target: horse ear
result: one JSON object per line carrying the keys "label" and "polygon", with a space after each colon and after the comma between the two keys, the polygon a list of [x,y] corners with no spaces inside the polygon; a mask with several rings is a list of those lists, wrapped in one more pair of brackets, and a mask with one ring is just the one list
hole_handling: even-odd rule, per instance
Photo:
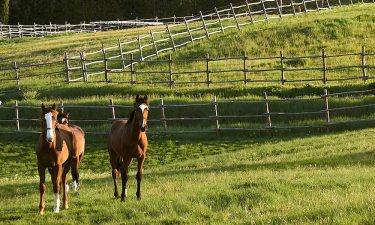
{"label": "horse ear", "polygon": [[67,112],[66,114],[66,118],[68,118],[68,120],[70,116],[70,112]]}
{"label": "horse ear", "polygon": [[55,102],[52,106],[52,109],[55,110],[56,110],[56,106]]}
{"label": "horse ear", "polygon": [[145,102],[146,101],[148,100],[148,96],[146,94],[144,97]]}
{"label": "horse ear", "polygon": [[46,108],[43,102],[41,105],[42,110],[44,111]]}
{"label": "horse ear", "polygon": [[139,99],[139,95],[137,93],[136,98],[136,103]]}

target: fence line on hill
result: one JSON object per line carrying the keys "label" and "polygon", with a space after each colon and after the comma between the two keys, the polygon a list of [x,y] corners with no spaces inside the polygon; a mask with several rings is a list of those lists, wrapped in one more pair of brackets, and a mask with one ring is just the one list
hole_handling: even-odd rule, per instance
{"label": "fence line on hill", "polygon": [[[259,22],[267,22],[272,19],[281,19],[287,16],[295,16],[299,14],[333,8],[348,4],[353,4],[353,0],[290,0],[290,4],[279,4],[279,0],[256,0],[251,2],[246,0],[244,3],[235,5],[232,4],[228,7],[221,9],[216,8],[207,14],[200,13],[199,17],[189,18],[184,18],[184,23],[180,23],[172,25],[166,24],[165,30],[161,31],[152,31],[147,35],[139,35],[132,40],[127,40],[119,41],[117,46],[108,47],[94,52],[85,53],[83,50],[79,56],[69,56],[66,51],[64,58],[65,61],[81,59],[81,64],[87,60],[87,57],[101,54],[108,55],[108,59],[118,59],[123,60],[124,58],[131,59],[132,56],[141,61],[157,56],[163,52],[172,50],[175,51],[179,48],[195,41],[206,38],[218,33],[224,33],[225,30],[234,28],[240,30],[242,26],[253,24]],[[76,65],[70,70],[81,70],[83,74],[87,73],[85,67]],[[123,64],[123,68],[117,68],[122,71],[133,64]],[[89,65],[94,65],[103,62],[92,60]],[[368,0],[368,2],[374,3],[375,0]],[[357,1],[363,3],[365,1]]]}
{"label": "fence line on hill", "polygon": [[[87,60],[83,58],[75,60],[81,63],[80,67],[84,72],[77,78],[72,78],[72,71],[78,69],[69,67],[69,63],[75,59],[64,61],[65,65],[58,61],[43,63],[29,64],[25,64],[14,62],[13,66],[8,68],[0,68],[0,82],[14,82],[14,87],[6,89],[0,90],[0,93],[19,92],[21,88],[22,79],[39,76],[47,77],[53,75],[59,77],[62,83],[64,79],[67,83],[84,81],[86,82],[100,82],[127,83],[133,85],[147,84],[160,85],[168,85],[171,89],[177,85],[188,84],[203,84],[209,87],[214,84],[227,84],[236,82],[245,84],[254,83],[271,83],[269,82],[284,84],[290,82],[320,82],[324,83],[338,81],[344,81],[361,80],[364,82],[375,78],[372,74],[372,70],[375,66],[371,63],[375,62],[375,53],[371,52],[367,52],[363,45],[360,52],[329,54],[323,48],[320,55],[310,55],[286,56],[281,50],[279,56],[257,57],[250,57],[245,53],[241,56],[226,57],[220,58],[210,58],[208,54],[206,58],[177,60],[173,60],[171,54],[167,60],[137,60],[132,57],[129,59],[112,59],[103,53],[103,59],[99,59]],[[60,66],[52,71],[41,74],[28,74],[27,69],[31,68],[51,66],[51,65]],[[314,65],[306,66],[288,66],[288,62],[294,62],[297,60],[313,60]],[[345,57],[357,57],[357,59],[351,59],[351,64],[329,63],[329,59],[340,59]],[[163,70],[158,69],[145,71],[136,66],[156,64],[157,62]],[[120,64],[122,66],[128,62],[130,63],[126,71],[110,68],[111,62]],[[102,68],[95,68],[94,72],[87,68],[90,62],[102,61]],[[350,76],[344,76],[338,77],[328,74],[335,71],[350,71]],[[156,81],[149,80],[143,81],[137,81],[138,76],[158,76]],[[188,69],[185,69],[185,63],[201,63],[201,68]],[[215,62],[226,62],[225,66],[235,61],[238,63],[224,69],[216,66]],[[316,72],[316,74],[303,75],[305,77],[298,77],[298,72]],[[219,74],[224,75],[228,74],[232,77],[222,76],[217,76],[218,80],[211,77]],[[274,67],[267,66],[267,62],[274,61]],[[97,75],[95,80],[91,81],[93,75]],[[117,80],[113,80],[111,76],[117,76]],[[256,67],[253,62],[257,62],[260,66]],[[3,72],[9,74],[8,76],[2,76]]]}
{"label": "fence line on hill", "polygon": [[[370,65],[368,58],[375,56],[375,53],[366,52],[365,46],[362,46],[361,51],[353,53],[344,53],[328,55],[325,49],[323,48],[320,55],[292,56],[286,56],[281,50],[279,56],[256,57],[248,57],[245,51],[242,56],[225,57],[221,58],[210,58],[208,54],[206,58],[178,60],[173,60],[170,54],[169,59],[163,60],[135,60],[132,52],[130,59],[114,59],[105,54],[106,49],[102,48],[103,58],[87,60],[83,56],[79,59],[69,59],[65,57],[65,63],[66,81],[69,82],[83,81],[88,82],[89,78],[95,75],[103,75],[100,80],[96,79],[96,82],[117,82],[110,79],[112,74],[129,74],[129,76],[123,76],[126,80],[120,80],[119,83],[140,84],[166,84],[170,86],[181,84],[205,84],[209,87],[215,83],[211,78],[212,75],[217,74],[238,73],[241,77],[234,80],[228,80],[228,79],[216,81],[216,83],[224,83],[241,82],[245,84],[249,83],[264,82],[277,82],[283,84],[289,82],[298,82],[321,81],[325,84],[325,82],[360,79],[365,82],[375,77],[370,76],[369,69],[375,68],[375,65]],[[354,65],[334,65],[330,66],[326,59],[347,57],[348,56],[358,56],[358,64]],[[313,78],[309,77],[305,79],[288,79],[286,73],[297,73],[301,71],[320,71],[322,76]],[[360,74],[348,77],[334,78],[330,78],[327,73],[330,71],[341,71],[348,69],[360,69]],[[321,61],[316,65],[308,67],[304,66],[298,68],[291,66],[288,69],[287,63],[296,60],[306,60],[308,59],[320,59]],[[237,68],[218,70],[211,66],[211,63],[223,61],[228,65],[235,60],[242,63],[236,65]],[[251,62],[256,61],[267,62],[270,60],[278,60],[276,67],[260,67],[253,70]],[[256,74],[266,72],[277,72],[280,74],[278,79],[263,79],[252,79],[250,75],[256,78]],[[160,79],[154,82],[136,82],[136,75],[160,75]],[[150,69],[147,71],[137,70],[135,64],[141,66],[144,64],[151,65],[157,63],[167,69],[163,71]],[[178,81],[174,75],[192,75],[197,74],[204,78],[196,81],[192,80]],[[204,69],[185,70],[181,71],[184,67],[183,63],[191,63],[193,62],[206,64],[201,66]],[[112,68],[108,65],[112,62],[119,62],[122,66],[126,64],[128,69],[127,71],[120,69]],[[69,62],[76,60],[81,63],[80,67],[69,67]],[[71,76],[71,73],[78,70],[83,74],[74,80]],[[89,70],[88,66],[101,61],[101,67]]]}
{"label": "fence line on hill", "polygon": [[[375,89],[369,90],[335,93],[329,94],[326,88],[320,97],[302,98],[270,99],[267,93],[265,92],[262,100],[242,101],[219,101],[215,95],[213,101],[204,103],[180,104],[165,104],[162,98],[159,105],[150,107],[150,115],[159,113],[160,117],[155,119],[149,119],[148,123],[156,123],[161,129],[153,131],[150,128],[150,134],[197,133],[217,132],[226,131],[271,131],[290,129],[300,129],[327,128],[336,125],[369,122],[375,122],[375,118],[368,115],[366,118],[336,121],[332,119],[331,113],[341,111],[350,111],[359,109],[375,107],[375,103],[367,103],[353,106],[337,107],[330,106],[329,101],[331,98],[345,95],[366,95],[375,92]],[[65,105],[61,100],[59,109],[61,113],[68,109],[101,109],[108,110],[108,117],[103,119],[70,120],[75,124],[90,123],[90,125],[100,123],[106,124],[109,129],[109,124],[115,120],[124,119],[119,117],[117,112],[121,109],[133,109],[132,105],[116,105],[110,98],[110,104],[103,106]],[[38,122],[39,118],[22,118],[20,115],[20,109],[34,110],[40,108],[33,106],[20,106],[17,100],[13,106],[0,106],[0,112],[3,110],[10,110],[14,111],[15,118],[1,119],[0,123],[13,123],[17,129],[10,131],[2,130],[0,133],[41,133],[32,129],[36,127],[21,129],[20,122]],[[272,111],[270,105],[279,102],[283,104],[286,102],[296,102],[299,101],[304,101],[309,103],[313,101],[320,101],[323,106],[320,110],[313,111],[283,112]],[[224,115],[219,113],[220,107],[224,104],[261,104],[259,107],[264,109],[262,113],[242,115]],[[273,116],[308,116],[311,115],[320,115],[323,123],[314,123],[306,125],[276,125],[273,121]],[[182,108],[185,107],[207,107],[211,108],[212,115],[197,115],[194,117],[181,117],[177,118],[171,117],[167,117],[166,111],[175,108]],[[228,119],[240,121],[242,119],[250,120],[258,118],[263,121],[263,127],[235,127],[227,126],[221,121]],[[212,121],[212,123],[203,129],[201,128],[193,130],[181,130],[181,127],[170,129],[169,123],[174,121],[180,122],[188,121],[190,127],[192,122]],[[89,134],[104,134],[107,132],[94,132],[90,131]]]}
{"label": "fence line on hill", "polygon": [[[19,23],[15,25],[5,24],[0,23],[0,39],[7,38],[11,39],[12,38],[35,37],[43,37],[57,34],[68,33],[89,33],[106,31],[115,30],[120,30],[135,27],[156,26],[160,26],[166,23],[170,23],[175,24],[183,22],[183,17],[172,16],[174,17],[170,17],[160,18],[156,17],[151,19],[144,19],[126,20],[104,21],[94,21],[87,23],[85,21],[78,24],[73,24],[66,22],[63,24],[54,24],[50,22],[49,24],[39,24],[35,23],[31,25],[23,25]],[[188,16],[185,18],[190,18],[194,17],[193,15],[192,16]]]}

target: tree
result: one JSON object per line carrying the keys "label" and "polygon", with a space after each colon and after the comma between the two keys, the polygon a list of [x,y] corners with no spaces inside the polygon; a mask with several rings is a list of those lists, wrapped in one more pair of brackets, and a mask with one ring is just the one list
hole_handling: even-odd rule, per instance
{"label": "tree", "polygon": [[8,24],[9,20],[9,0],[0,0],[0,22],[4,24]]}

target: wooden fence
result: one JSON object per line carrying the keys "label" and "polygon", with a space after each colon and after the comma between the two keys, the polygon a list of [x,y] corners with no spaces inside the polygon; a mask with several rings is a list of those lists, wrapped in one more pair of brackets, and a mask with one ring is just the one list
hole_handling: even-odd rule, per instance
{"label": "wooden fence", "polygon": [[[307,82],[320,81],[323,83],[334,81],[352,80],[359,79],[365,81],[375,78],[370,75],[370,69],[375,68],[375,53],[366,52],[364,45],[360,52],[335,54],[327,54],[326,50],[322,49],[320,55],[294,56],[286,56],[281,50],[279,56],[257,57],[250,57],[245,53],[241,56],[236,57],[214,58],[210,58],[208,54],[206,58],[179,60],[173,60],[171,54],[167,60],[143,60],[135,59],[132,52],[130,59],[109,57],[106,53],[107,49],[102,48],[102,59],[87,60],[82,53],[80,59],[68,59],[65,54],[66,82],[89,81],[91,76],[93,82],[103,82],[138,84],[166,84],[171,87],[181,84],[204,84],[208,86],[217,83],[227,83],[240,82],[245,84],[249,83],[264,82],[275,82],[283,84],[287,82]],[[350,70],[350,76],[332,77],[329,76],[330,72]],[[156,80],[137,81],[137,76],[158,76]],[[292,63],[310,60],[313,65],[305,66],[294,66]],[[350,65],[342,65],[339,59],[351,57]],[[313,72],[312,77],[298,76],[299,71],[307,73],[308,71]],[[80,66],[76,67],[70,67],[69,64],[73,61],[79,61]],[[221,69],[215,62],[224,62],[225,68]],[[227,76],[221,76],[213,81],[212,77],[218,74],[224,75],[231,74]],[[110,64],[126,68],[128,69],[111,68]],[[79,70],[78,77],[73,78],[71,74]],[[329,63],[328,60],[336,59],[339,63]],[[89,68],[99,62],[101,63],[99,67]],[[274,67],[269,65],[272,60]],[[158,68],[151,66],[157,64]],[[113,74],[116,78],[112,79]]]}
{"label": "wooden fence", "polygon": [[[180,47],[201,39],[208,38],[214,34],[226,32],[225,30],[234,28],[240,30],[242,26],[253,24],[259,22],[267,22],[272,19],[281,19],[287,16],[295,16],[298,14],[332,8],[354,3],[353,0],[291,0],[286,3],[279,0],[257,0],[251,1],[247,0],[242,4],[232,5],[222,9],[215,9],[207,14],[200,13],[199,17],[189,18],[184,18],[183,23],[173,24],[166,24],[165,30],[159,31],[152,31],[147,35],[139,35],[132,40],[118,41],[118,45],[101,49],[95,52],[91,52],[87,53],[82,51],[80,55],[70,56],[66,52],[64,57],[67,67],[67,72],[79,71],[84,76],[78,79],[86,80],[89,75],[87,71],[89,66],[94,67],[98,64],[103,64],[103,60],[96,60],[100,57],[109,60],[114,59],[123,60],[122,68],[112,69],[112,72],[121,71],[134,65],[130,60],[135,60],[142,61],[159,55],[160,53],[172,50],[175,51]],[[71,66],[68,61],[76,61],[77,60],[81,61]],[[98,74],[103,72],[96,72],[90,75]],[[128,64],[125,63],[124,59],[128,59]],[[374,0],[368,1],[374,3]],[[365,1],[357,1],[363,3]]]}
{"label": "wooden fence", "polygon": [[[271,131],[290,129],[303,129],[328,128],[335,125],[346,124],[375,122],[375,100],[372,98],[357,105],[341,105],[337,107],[331,107],[330,100],[340,101],[340,96],[354,96],[359,95],[363,101],[364,96],[371,96],[375,89],[371,90],[357,91],[329,94],[326,89],[321,97],[305,98],[296,98],[276,99],[270,98],[265,91],[263,99],[250,101],[219,101],[215,95],[213,101],[204,103],[182,104],[166,104],[162,98],[158,106],[151,106],[148,121],[150,134],[197,133],[229,131]],[[105,134],[109,127],[111,122],[115,120],[124,119],[119,116],[121,110],[125,109],[128,111],[134,107],[130,105],[115,105],[112,99],[109,104],[100,106],[66,105],[61,101],[59,108],[60,112],[74,109],[79,110],[72,116],[77,118],[83,112],[91,115],[95,115],[95,118],[70,120],[74,123],[83,127],[87,133],[94,134]],[[0,115],[8,115],[8,119],[2,116],[0,123],[8,125],[2,125],[0,133],[12,133],[16,132],[35,133],[39,133],[39,120],[36,116],[40,114],[40,107],[28,106],[22,106],[16,101],[14,106],[0,106]],[[294,106],[301,101],[309,105],[314,102],[318,102],[317,106],[322,107],[313,111],[307,111],[303,108],[299,108],[294,111],[276,111],[272,110],[273,104],[293,104]],[[170,117],[167,115],[178,108],[183,109],[196,107],[196,111],[201,112],[192,116],[182,117]],[[363,109],[356,117],[336,119],[331,113],[351,111]],[[301,120],[296,118],[302,116],[303,119],[310,116],[316,116],[319,118],[314,121],[307,121],[311,124],[300,124]],[[232,113],[224,114],[219,110],[226,104],[231,104]],[[274,117],[289,117],[278,121],[279,124],[275,123]],[[245,106],[250,104],[255,111],[250,113]],[[108,113],[98,114],[94,110],[103,110]],[[244,114],[239,115],[240,109],[245,107]],[[245,121],[244,125],[240,126],[234,125],[241,122]],[[22,114],[27,112],[28,116],[22,117]],[[92,128],[86,131],[85,126]],[[174,122],[178,124],[175,126],[170,124]],[[189,125],[182,126],[185,121]],[[245,123],[252,120],[256,122]],[[231,120],[230,124],[225,120]],[[24,128],[20,125],[24,123]],[[15,126],[15,130],[11,128]]]}
{"label": "wooden fence", "polygon": [[[67,22],[64,24],[52,24],[51,22],[48,24],[43,24],[23,25],[19,24],[15,25],[4,24],[0,23],[0,39],[5,38],[39,37],[51,36],[52,35],[64,33],[86,33],[99,32],[113,30],[119,30],[131,28],[135,27],[156,26],[160,26],[166,23],[170,23],[175,24],[183,22],[183,17],[178,17],[174,16],[167,18],[160,18],[156,17],[151,19],[139,19],[123,21],[118,20],[114,21],[95,21],[87,23],[86,22],[82,22],[78,24],[71,24]],[[187,18],[194,17],[192,16],[188,16]]]}

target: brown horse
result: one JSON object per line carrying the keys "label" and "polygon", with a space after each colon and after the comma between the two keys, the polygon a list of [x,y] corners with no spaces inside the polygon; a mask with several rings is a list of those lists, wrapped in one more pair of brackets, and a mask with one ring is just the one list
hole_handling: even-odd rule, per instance
{"label": "brown horse", "polygon": [[146,156],[146,152],[148,143],[146,133],[147,120],[148,116],[149,102],[147,96],[141,97],[137,95],[134,104],[134,108],[129,117],[129,120],[120,120],[113,123],[108,138],[108,148],[112,170],[112,175],[114,182],[114,196],[119,197],[117,186],[118,171],[121,170],[122,184],[121,200],[124,201],[127,194],[126,186],[128,179],[128,168],[131,163],[133,158],[137,158],[137,190],[136,194],[138,200],[141,199],[141,194],[140,187],[142,176],[142,169]]}
{"label": "brown horse", "polygon": [[72,146],[73,144],[72,152],[70,152],[70,154],[72,158],[72,163],[71,167],[72,175],[73,180],[72,187],[74,191],[77,191],[78,186],[79,182],[79,174],[78,169],[81,162],[82,161],[85,149],[85,134],[83,130],[78,126],[70,123],[69,120],[70,113],[60,113],[57,117],[59,125],[59,129],[62,129],[72,133],[73,137],[73,141]]}
{"label": "brown horse", "polygon": [[59,212],[60,208],[60,193],[61,185],[63,188],[63,206],[66,210],[68,206],[67,194],[68,188],[66,184],[66,176],[69,171],[71,162],[69,154],[72,148],[72,135],[71,133],[57,128],[57,118],[58,112],[55,104],[50,108],[46,108],[44,104],[41,105],[42,111],[41,118],[42,132],[37,143],[36,148],[38,171],[40,178],[40,197],[39,212],[42,216],[45,207],[44,200],[44,196],[46,188],[45,179],[45,169],[47,168],[50,174],[53,185],[54,197],[54,212]]}

